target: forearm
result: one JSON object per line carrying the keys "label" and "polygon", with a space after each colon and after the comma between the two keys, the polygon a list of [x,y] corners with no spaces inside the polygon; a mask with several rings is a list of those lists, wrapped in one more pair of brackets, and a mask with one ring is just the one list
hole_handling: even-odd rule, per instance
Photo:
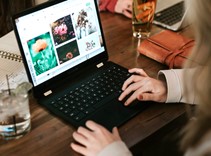
{"label": "forearm", "polygon": [[103,149],[98,155],[99,156],[112,156],[110,155],[119,156],[132,156],[131,152],[129,150],[125,144],[125,143],[121,141],[118,141],[114,142]]}

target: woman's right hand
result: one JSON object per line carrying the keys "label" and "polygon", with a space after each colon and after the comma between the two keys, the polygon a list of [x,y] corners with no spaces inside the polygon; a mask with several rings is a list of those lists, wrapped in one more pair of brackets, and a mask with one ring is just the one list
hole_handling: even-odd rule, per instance
{"label": "woman's right hand", "polygon": [[121,139],[118,130],[115,126],[112,131],[112,132],[109,131],[104,127],[98,124],[93,121],[87,121],[86,123],[86,127],[88,128],[83,127],[79,127],[76,132],[73,133],[73,136],[74,140],[78,143],[71,143],[70,145],[74,151],[86,156],[95,156],[99,154],[105,147],[114,142],[122,140]]}
{"label": "woman's right hand", "polygon": [[134,69],[130,69],[129,72],[134,74],[125,81],[122,87],[123,92],[122,93],[119,97],[120,102],[121,101],[126,98],[129,94],[131,94],[125,102],[125,105],[129,105],[130,104],[135,100],[137,99],[141,101],[148,101],[165,102],[167,98],[167,90],[166,83],[160,80],[155,79],[148,76],[143,69],[133,68]]}
{"label": "woman's right hand", "polygon": [[129,18],[132,18],[132,0],[117,0],[117,3],[116,3],[114,11],[117,13],[123,14],[124,15]]}

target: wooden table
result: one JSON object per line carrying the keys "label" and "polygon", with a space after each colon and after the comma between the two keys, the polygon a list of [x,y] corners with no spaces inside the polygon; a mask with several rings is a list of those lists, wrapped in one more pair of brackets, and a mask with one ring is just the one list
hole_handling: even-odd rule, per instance
{"label": "wooden table", "polygon": [[[31,97],[30,104],[32,124],[30,133],[29,133],[20,139],[7,141],[0,140],[0,155],[3,156],[64,156],[74,156],[79,155],[71,150],[69,144],[73,141],[72,134],[75,129],[71,126],[65,123],[59,119],[53,116],[43,108],[37,104],[35,100]],[[103,12],[101,15],[104,32],[110,59],[111,60],[127,68],[137,67],[142,68],[151,76],[156,77],[157,72],[162,69],[167,69],[167,67],[148,58],[137,53],[136,50],[139,41],[132,36],[131,24],[131,20],[120,15]],[[184,114],[185,110],[185,104],[167,104],[155,103],[119,128],[122,138],[131,149],[145,140],[170,123],[176,120]],[[153,25],[152,34],[154,34],[162,30],[162,29]],[[182,33],[188,36],[191,36],[190,29],[185,29]]]}

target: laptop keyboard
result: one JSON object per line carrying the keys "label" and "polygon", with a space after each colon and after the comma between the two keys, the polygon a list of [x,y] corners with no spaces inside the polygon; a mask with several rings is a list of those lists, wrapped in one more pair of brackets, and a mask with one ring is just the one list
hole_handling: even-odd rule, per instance
{"label": "laptop keyboard", "polygon": [[63,96],[56,99],[51,102],[52,105],[66,116],[75,120],[75,121],[79,121],[83,119],[88,115],[93,112],[100,107],[106,102],[112,98],[116,98],[120,95],[123,82],[131,75],[125,70],[123,70],[117,66],[113,66],[98,74],[98,75],[83,83],[78,87],[65,93]]}
{"label": "laptop keyboard", "polygon": [[155,20],[160,22],[171,26],[175,24],[180,21],[181,21],[182,18],[184,13],[184,1],[182,1],[172,6],[157,13],[156,13],[154,18]]}

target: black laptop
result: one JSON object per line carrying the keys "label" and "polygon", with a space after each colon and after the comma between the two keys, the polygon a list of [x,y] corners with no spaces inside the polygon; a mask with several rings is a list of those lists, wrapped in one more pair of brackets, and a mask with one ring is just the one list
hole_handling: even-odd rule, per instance
{"label": "black laptop", "polygon": [[33,93],[39,104],[46,108],[56,116],[76,127],[83,125],[88,120],[93,120],[103,125],[109,129],[115,126],[119,126],[130,119],[139,112],[143,110],[148,105],[141,103],[125,107],[122,102],[117,101],[121,92],[121,88],[123,83],[130,75],[126,69],[114,63],[108,61],[108,56],[99,16],[97,4],[95,0],[63,0],[61,1],[55,1],[47,2],[13,16],[13,23],[15,33],[29,80],[33,85]]}

